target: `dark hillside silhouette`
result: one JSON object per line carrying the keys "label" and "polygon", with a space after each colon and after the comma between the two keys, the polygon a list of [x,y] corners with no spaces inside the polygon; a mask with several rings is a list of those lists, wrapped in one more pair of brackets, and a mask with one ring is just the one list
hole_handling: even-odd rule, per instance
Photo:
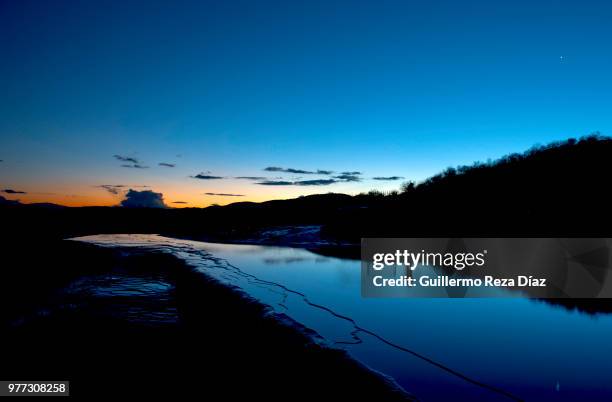
{"label": "dark hillside silhouette", "polygon": [[590,136],[534,147],[523,154],[511,154],[496,161],[449,169],[419,184],[405,183],[401,193],[388,195],[374,194],[362,196],[362,207],[339,213],[327,227],[327,234],[338,236],[441,236],[450,235],[473,236],[510,236],[514,235],[545,236],[584,236],[597,235],[608,236],[612,234],[612,216],[609,204],[610,174],[612,163],[612,139],[598,135]]}

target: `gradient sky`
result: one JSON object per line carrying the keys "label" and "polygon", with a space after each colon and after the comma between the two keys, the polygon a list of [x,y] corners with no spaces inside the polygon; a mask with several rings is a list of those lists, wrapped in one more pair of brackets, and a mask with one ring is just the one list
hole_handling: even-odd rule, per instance
{"label": "gradient sky", "polygon": [[[346,1],[196,1],[46,1],[0,0],[0,190],[22,191],[27,194],[0,193],[3,197],[30,202],[48,201],[71,205],[117,205],[125,190],[147,188],[163,193],[168,206],[202,206],[246,200],[256,201],[332,191],[352,194],[373,189],[394,190],[405,180],[421,180],[447,167],[502,156],[534,145],[600,131],[604,135],[612,134],[612,1],[558,1]],[[345,171],[361,171],[361,180],[313,186],[284,185],[266,186],[237,176],[260,176],[282,181],[329,180]],[[319,169],[335,171],[332,175],[300,174],[263,171],[269,166],[315,171]],[[127,168],[114,155],[133,158],[147,169]],[[201,173],[223,179],[203,180],[190,177]],[[402,176],[403,180],[372,180],[373,177]],[[240,194],[244,197],[212,196],[204,193]],[[101,185],[117,185],[114,195]],[[158,166],[160,162],[177,165],[173,167]]]}

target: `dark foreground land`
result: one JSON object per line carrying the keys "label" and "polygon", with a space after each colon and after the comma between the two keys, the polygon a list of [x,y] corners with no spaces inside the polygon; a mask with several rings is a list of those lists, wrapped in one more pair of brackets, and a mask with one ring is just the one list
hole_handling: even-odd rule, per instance
{"label": "dark foreground land", "polygon": [[[0,378],[7,380],[70,380],[72,396],[162,395],[197,395],[211,399],[260,398],[267,400],[285,400],[299,396],[310,399],[375,397],[379,400],[397,401],[410,399],[383,377],[368,370],[342,352],[323,347],[311,341],[304,329],[296,328],[265,315],[264,307],[233,290],[191,272],[173,257],[161,254],[149,254],[121,257],[119,252],[67,241],[27,242],[19,242],[4,251],[21,258],[4,265],[0,292],[3,344]],[[126,274],[154,277],[172,284],[168,297],[145,301],[127,297],[114,297],[107,300],[83,299],[73,300],[63,293],[67,286],[82,276]],[[176,320],[142,321],[137,312],[121,311],[121,305],[129,309],[139,305],[143,310],[175,312]]]}

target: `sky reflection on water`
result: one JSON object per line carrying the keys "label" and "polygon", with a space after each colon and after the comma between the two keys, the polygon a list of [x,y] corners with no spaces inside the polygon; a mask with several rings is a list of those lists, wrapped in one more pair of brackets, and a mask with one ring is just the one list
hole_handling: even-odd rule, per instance
{"label": "sky reflection on water", "polygon": [[[437,400],[452,396],[456,400],[511,400],[507,396],[470,383],[411,354],[403,352],[366,333],[354,334],[354,324],[306,303],[302,294],[310,302],[353,320],[361,327],[388,341],[406,348],[479,382],[501,389],[525,400],[575,400],[579,398],[591,400],[610,400],[612,396],[610,380],[612,348],[609,338],[612,334],[612,315],[588,315],[539,301],[513,298],[477,299],[362,298],[360,292],[360,263],[356,261],[321,256],[306,250],[281,247],[215,244],[173,239],[150,235],[105,235],[88,237],[81,240],[108,246],[144,246],[166,251],[184,259],[199,270],[220,280],[240,287],[250,295],[273,307],[276,312],[285,313],[302,324],[315,330],[333,345],[346,349],[365,364],[392,377],[407,390],[424,400]],[[355,334],[362,342],[355,345]]]}

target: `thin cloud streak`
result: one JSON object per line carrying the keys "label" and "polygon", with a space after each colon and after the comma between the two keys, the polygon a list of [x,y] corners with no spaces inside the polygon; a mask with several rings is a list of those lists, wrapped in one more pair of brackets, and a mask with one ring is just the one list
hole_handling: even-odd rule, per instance
{"label": "thin cloud streak", "polygon": [[254,183],[259,185],[276,186],[289,186],[293,185],[298,186],[324,186],[340,182],[334,179],[320,179],[318,180],[309,180],[287,181],[282,181],[268,180],[260,182]]}
{"label": "thin cloud streak", "polygon": [[284,186],[293,185],[294,183],[295,182],[287,181],[265,180],[265,181],[254,183],[259,185],[276,186]]}
{"label": "thin cloud streak", "polygon": [[403,179],[405,177],[399,176],[390,176],[386,177],[373,177],[373,180],[386,181],[395,181]]}
{"label": "thin cloud streak", "polygon": [[242,197],[245,195],[241,194],[222,193],[216,193],[208,192],[203,194],[213,196],[217,196],[234,197]]}
{"label": "thin cloud streak", "polygon": [[95,187],[103,189],[105,190],[111,194],[116,195],[118,195],[122,190],[122,189],[126,187],[127,186],[121,185],[100,185]]}
{"label": "thin cloud streak", "polygon": [[114,195],[118,195],[124,191],[124,189],[129,188],[146,188],[150,186],[144,185],[134,185],[112,184],[104,184],[102,185],[93,186],[96,188],[99,188],[104,190]]}
{"label": "thin cloud streak", "polygon": [[338,182],[337,180],[333,179],[322,179],[320,180],[306,180],[298,181],[294,182],[295,185],[302,186],[321,186],[333,184]]}
{"label": "thin cloud streak", "polygon": [[253,181],[262,180],[267,180],[267,178],[266,177],[258,176],[236,176],[238,177],[234,177],[234,179],[253,180]]}
{"label": "thin cloud streak", "polygon": [[116,154],[112,156],[114,157],[114,158],[122,162],[128,162],[134,164],[140,164],[141,162],[137,159],[133,157],[129,157]]}
{"label": "thin cloud streak", "polygon": [[361,181],[361,179],[358,175],[354,174],[349,174],[349,172],[346,172],[334,177],[335,179],[346,182],[357,182]]}
{"label": "thin cloud streak", "polygon": [[270,166],[263,169],[264,171],[273,172],[279,172],[295,174],[310,174],[325,175],[329,175],[334,172],[330,170],[325,170],[319,169],[315,171],[311,171],[299,169],[291,168],[286,168],[275,166]]}
{"label": "thin cloud streak", "polygon": [[124,164],[120,166],[126,168],[144,169],[148,169],[150,167],[144,165],[136,164],[130,165]]}
{"label": "thin cloud streak", "polygon": [[4,189],[0,191],[7,194],[27,194],[27,192],[11,189]]}
{"label": "thin cloud streak", "polygon": [[202,173],[201,173],[194,176],[189,176],[192,178],[203,180],[212,180],[223,179],[223,177],[219,176],[210,175]]}

